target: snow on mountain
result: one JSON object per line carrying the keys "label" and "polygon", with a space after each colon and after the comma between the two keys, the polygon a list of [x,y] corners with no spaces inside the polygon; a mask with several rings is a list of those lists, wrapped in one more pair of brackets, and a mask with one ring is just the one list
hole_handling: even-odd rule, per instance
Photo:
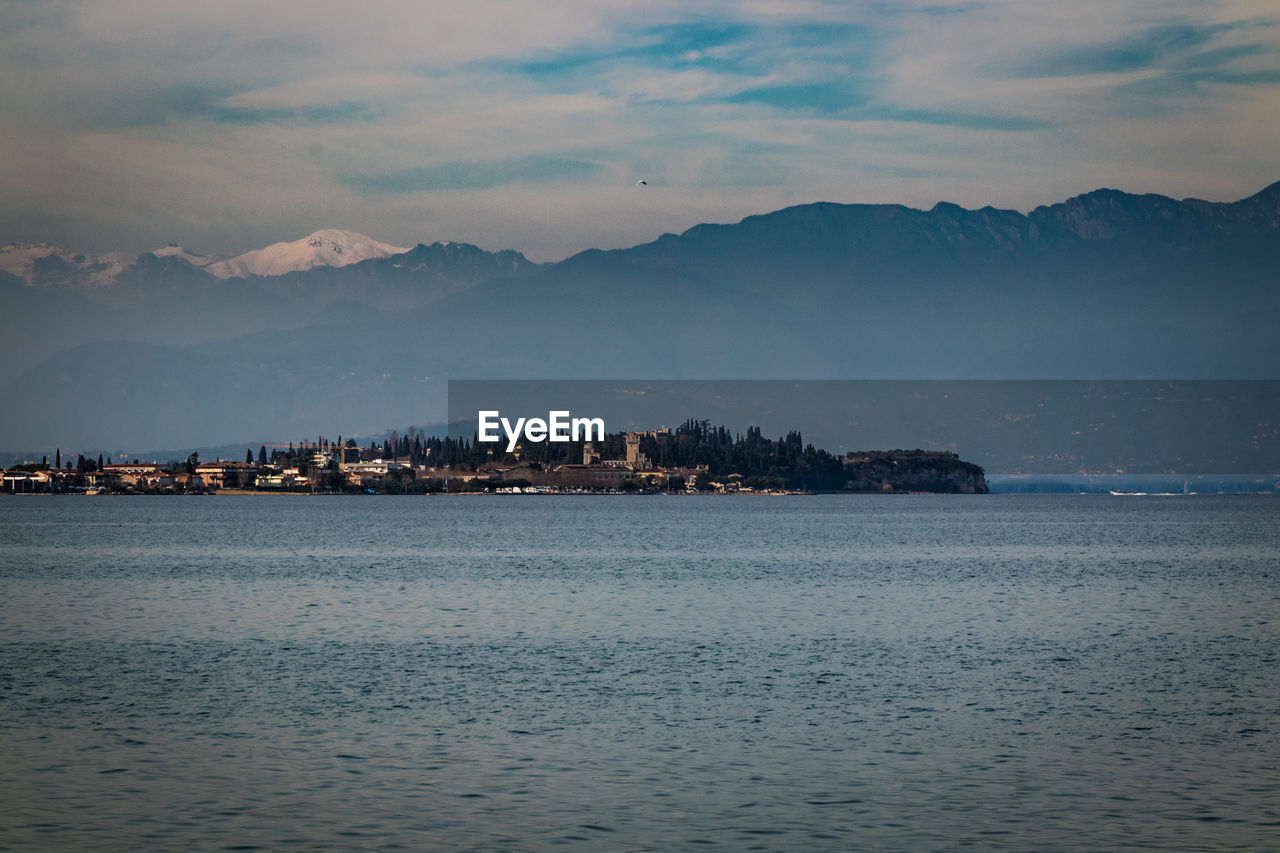
{"label": "snow on mountain", "polygon": [[278,243],[225,260],[209,264],[205,269],[211,274],[220,278],[255,276],[277,276],[291,272],[308,270],[320,266],[342,267],[372,258],[385,257],[405,253],[408,249],[380,242],[359,233],[336,229],[326,229],[314,233],[300,240]]}
{"label": "snow on mountain", "polygon": [[15,243],[0,247],[0,269],[13,275],[25,279],[30,273],[36,260],[63,251],[56,247],[46,244],[33,244]]}
{"label": "snow on mountain", "polygon": [[112,283],[117,275],[135,261],[135,256],[127,253],[117,252],[93,254],[76,253],[45,243],[38,244],[14,243],[0,247],[0,269],[22,279],[27,283],[40,285],[85,283],[93,285],[106,285]]}
{"label": "snow on mountain", "polygon": [[218,257],[210,255],[201,255],[190,252],[180,245],[172,244],[163,248],[156,250],[151,253],[158,257],[176,257],[196,267],[203,267],[218,261]]}

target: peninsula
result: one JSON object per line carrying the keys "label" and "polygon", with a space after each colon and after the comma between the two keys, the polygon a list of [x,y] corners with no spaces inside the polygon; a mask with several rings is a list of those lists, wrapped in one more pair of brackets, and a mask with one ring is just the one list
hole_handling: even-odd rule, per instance
{"label": "peninsula", "polygon": [[428,436],[412,429],[363,448],[353,439],[330,441],[322,436],[285,447],[246,449],[244,460],[200,460],[197,454],[167,463],[93,458],[79,454],[74,463],[56,450],[54,460],[15,466],[3,474],[6,493],[83,493],[166,494],[248,491],[399,494],[449,492],[510,493],[793,493],[797,492],[986,494],[988,490],[983,469],[951,452],[916,450],[875,450],[835,454],[808,444],[796,430],[776,439],[765,438],[757,426],[737,435],[725,427],[690,419],[677,428],[604,434],[600,440],[510,444],[483,442],[470,438]]}

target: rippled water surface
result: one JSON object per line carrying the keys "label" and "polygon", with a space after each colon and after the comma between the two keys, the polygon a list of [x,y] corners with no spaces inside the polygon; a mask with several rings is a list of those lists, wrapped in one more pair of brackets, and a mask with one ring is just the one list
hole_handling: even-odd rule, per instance
{"label": "rippled water surface", "polygon": [[1280,845],[1280,500],[1272,497],[448,497],[5,498],[0,511],[0,849],[380,849],[445,850],[1274,849]]}

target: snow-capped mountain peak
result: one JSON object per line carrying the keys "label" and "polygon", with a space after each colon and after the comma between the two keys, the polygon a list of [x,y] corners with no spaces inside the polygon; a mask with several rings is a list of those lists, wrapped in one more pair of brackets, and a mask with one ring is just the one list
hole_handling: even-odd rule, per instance
{"label": "snow-capped mountain peak", "polygon": [[324,229],[293,242],[281,242],[222,261],[209,264],[205,269],[219,278],[255,276],[276,276],[321,266],[342,267],[372,258],[386,257],[407,252],[407,248],[398,247],[378,241],[356,232],[338,229]]}

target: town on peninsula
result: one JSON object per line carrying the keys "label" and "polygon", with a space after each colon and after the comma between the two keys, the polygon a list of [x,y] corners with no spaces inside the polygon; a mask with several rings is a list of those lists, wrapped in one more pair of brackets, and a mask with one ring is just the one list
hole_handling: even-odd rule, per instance
{"label": "town on peninsula", "polygon": [[14,494],[206,494],[210,493],[387,494],[485,493],[492,494],[667,494],[912,493],[987,494],[983,468],[948,451],[876,450],[834,454],[805,443],[798,431],[770,440],[756,426],[736,435],[725,427],[690,419],[675,429],[610,433],[598,441],[516,444],[511,451],[470,438],[430,436],[413,428],[362,447],[355,439],[307,439],[284,446],[247,448],[242,460],[201,460],[197,454],[166,462],[62,454],[60,447],[40,462],[16,465],[3,472],[3,492]]}

